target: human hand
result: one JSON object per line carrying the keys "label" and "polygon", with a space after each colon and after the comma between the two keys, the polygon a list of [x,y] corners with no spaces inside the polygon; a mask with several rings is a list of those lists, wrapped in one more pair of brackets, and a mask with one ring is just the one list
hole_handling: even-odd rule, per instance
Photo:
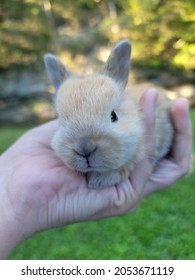
{"label": "human hand", "polygon": [[1,184],[0,193],[1,200],[0,207],[0,215],[1,219],[0,230],[0,247],[4,248],[0,251],[0,257],[5,258],[18,243],[24,239],[40,231],[86,220],[91,220],[130,213],[137,207],[142,198],[148,194],[159,190],[169,186],[188,171],[192,142],[192,133],[190,120],[188,114],[188,105],[185,99],[178,99],[173,105],[172,111],[174,123],[176,128],[175,139],[171,158],[162,160],[153,171],[154,143],[154,111],[156,94],[147,91],[142,98],[140,104],[144,117],[147,132],[146,142],[147,150],[145,158],[142,162],[138,164],[128,179],[113,187],[99,190],[92,190],[88,189],[85,176],[67,168],[57,157],[50,146],[51,139],[58,125],[57,121],[50,122],[31,130],[24,135],[9,149],[0,157],[0,180]]}

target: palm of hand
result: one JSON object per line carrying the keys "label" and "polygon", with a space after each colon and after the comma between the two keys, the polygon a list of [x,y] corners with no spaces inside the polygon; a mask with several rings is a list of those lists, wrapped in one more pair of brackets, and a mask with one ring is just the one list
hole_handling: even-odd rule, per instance
{"label": "palm of hand", "polygon": [[[16,214],[13,215],[19,219],[19,224],[23,224],[26,231],[25,235],[29,235],[32,231],[38,231],[53,227],[64,225],[71,223],[114,215],[118,210],[118,214],[125,212],[136,206],[137,201],[136,194],[131,194],[135,190],[130,188],[130,182],[127,180],[119,186],[100,190],[92,190],[88,189],[85,176],[69,169],[65,167],[63,163],[58,159],[53,151],[50,147],[50,141],[57,123],[54,121],[30,131],[17,141],[15,145],[8,150],[4,160],[6,166],[6,157],[10,159],[10,154],[15,164],[9,177],[11,179],[8,192],[10,205],[10,209]],[[124,201],[128,200],[128,206]],[[21,203],[17,203],[19,199]]]}

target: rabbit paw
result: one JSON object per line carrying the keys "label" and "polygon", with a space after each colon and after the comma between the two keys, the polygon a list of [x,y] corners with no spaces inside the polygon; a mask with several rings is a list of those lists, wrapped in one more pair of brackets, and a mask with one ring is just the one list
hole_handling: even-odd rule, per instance
{"label": "rabbit paw", "polygon": [[91,172],[93,173],[88,173],[87,176],[88,187],[91,188],[95,188],[93,189],[99,188],[99,189],[113,186],[115,184],[120,182],[121,181],[121,177],[119,173],[119,172],[100,173]]}

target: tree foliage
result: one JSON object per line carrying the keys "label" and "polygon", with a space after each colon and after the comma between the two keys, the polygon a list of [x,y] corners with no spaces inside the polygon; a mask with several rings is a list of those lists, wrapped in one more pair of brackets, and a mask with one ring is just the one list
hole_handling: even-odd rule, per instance
{"label": "tree foliage", "polygon": [[145,64],[162,67],[163,66],[167,67],[171,65],[181,66],[187,69],[195,69],[195,0],[189,0],[185,1],[175,0],[97,0],[40,0],[1,0],[0,7],[0,68],[6,68],[15,64],[19,65],[23,65],[35,62],[42,57],[43,53],[48,50],[59,52],[65,49],[69,50],[72,55],[79,53],[89,54],[96,47],[115,42],[122,38],[127,38],[131,40],[133,44],[133,58]]}

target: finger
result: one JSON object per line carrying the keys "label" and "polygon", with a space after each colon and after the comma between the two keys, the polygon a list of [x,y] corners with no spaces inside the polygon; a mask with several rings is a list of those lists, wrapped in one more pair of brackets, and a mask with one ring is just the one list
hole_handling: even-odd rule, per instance
{"label": "finger", "polygon": [[155,148],[155,120],[156,104],[158,96],[157,91],[156,89],[152,88],[150,88],[142,97],[140,101],[140,104],[141,110],[143,114],[143,118],[145,129],[145,134],[146,156],[153,161],[155,151],[154,146]]}
{"label": "finger", "polygon": [[160,191],[170,186],[176,181],[183,176],[183,174],[176,164],[166,159],[164,159],[159,162],[150,178],[144,188],[143,192],[143,196],[146,196],[152,193]]}
{"label": "finger", "polygon": [[191,121],[189,115],[189,106],[188,101],[184,98],[180,98],[174,102],[172,108],[172,115],[175,129],[175,133],[173,147],[172,152],[173,160],[177,166],[179,166],[183,172],[187,172],[189,168],[190,160],[192,153],[192,126]]}
{"label": "finger", "polygon": [[133,185],[139,186],[139,187],[143,188],[143,187],[150,176],[153,169],[153,162],[155,150],[155,111],[156,103],[158,95],[156,90],[152,88],[145,92],[140,101],[140,106],[143,116],[143,120],[145,129],[145,133],[144,146],[145,146],[144,151],[145,154],[143,160],[140,161],[135,167],[131,175],[130,179]]}
{"label": "finger", "polygon": [[165,188],[170,186],[179,179],[185,175],[188,171],[191,160],[192,148],[192,127],[189,115],[189,110],[188,101],[184,98],[180,98],[175,101],[172,107],[172,112],[175,131],[174,141],[172,151],[172,158],[164,159],[156,166],[155,170],[150,179],[146,185],[144,189],[144,196],[154,192],[159,191]]}

